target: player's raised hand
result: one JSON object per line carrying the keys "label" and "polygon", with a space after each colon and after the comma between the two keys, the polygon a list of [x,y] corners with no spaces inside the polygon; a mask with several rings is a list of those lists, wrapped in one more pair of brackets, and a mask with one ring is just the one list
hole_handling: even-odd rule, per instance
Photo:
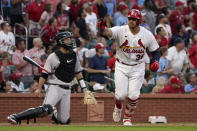
{"label": "player's raised hand", "polygon": [[152,70],[150,71],[156,72],[157,72],[157,71],[159,68],[159,63],[156,59],[155,62],[152,63],[150,69]]}
{"label": "player's raised hand", "polygon": [[104,31],[106,27],[106,23],[103,19],[102,17],[98,22],[97,25],[97,27],[101,33],[102,32]]}

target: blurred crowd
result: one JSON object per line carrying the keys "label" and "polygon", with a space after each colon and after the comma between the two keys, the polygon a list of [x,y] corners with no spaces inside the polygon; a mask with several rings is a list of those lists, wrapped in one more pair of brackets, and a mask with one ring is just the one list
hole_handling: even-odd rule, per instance
{"label": "blurred crowd", "polygon": [[[36,67],[23,60],[23,56],[28,56],[44,67],[48,55],[56,49],[56,44],[55,37],[58,32],[67,30],[73,33],[73,39],[77,45],[74,50],[80,58],[81,64],[84,69],[83,73],[86,83],[90,90],[97,92],[114,92],[115,88],[114,79],[114,70],[116,59],[116,42],[112,39],[106,38],[100,35],[97,29],[97,23],[99,19],[103,18],[106,22],[107,27],[120,26],[128,23],[127,14],[130,9],[137,9],[142,11],[142,21],[141,25],[153,33],[160,47],[159,50],[161,54],[159,62],[160,67],[157,73],[150,71],[149,66],[152,61],[148,51],[146,55],[146,70],[144,82],[140,93],[197,93],[197,4],[196,0],[0,0],[0,5],[1,9],[0,14],[0,92],[34,92],[38,84],[38,81],[42,71]],[[79,93],[80,89],[76,80],[73,80],[72,92]],[[47,90],[48,85],[44,85],[43,91]]]}

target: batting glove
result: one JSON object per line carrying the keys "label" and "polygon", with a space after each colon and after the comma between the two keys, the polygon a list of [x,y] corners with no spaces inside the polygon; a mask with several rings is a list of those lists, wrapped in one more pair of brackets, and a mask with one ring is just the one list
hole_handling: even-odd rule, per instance
{"label": "batting glove", "polygon": [[159,68],[159,63],[156,59],[155,62],[152,63],[150,69],[152,70],[150,71],[156,72],[157,72],[157,71]]}
{"label": "batting glove", "polygon": [[102,32],[104,31],[106,27],[106,23],[104,22],[103,18],[102,18],[98,21],[97,26],[101,33]]}

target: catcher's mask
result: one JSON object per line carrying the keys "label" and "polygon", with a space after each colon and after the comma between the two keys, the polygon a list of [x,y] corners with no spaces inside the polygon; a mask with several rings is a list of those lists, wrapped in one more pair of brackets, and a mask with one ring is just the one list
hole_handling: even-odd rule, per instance
{"label": "catcher's mask", "polygon": [[58,45],[64,47],[62,48],[70,49],[74,49],[72,48],[76,47],[76,43],[74,39],[71,38],[73,38],[73,34],[72,33],[68,31],[63,31],[65,32],[59,32],[56,36],[55,38]]}

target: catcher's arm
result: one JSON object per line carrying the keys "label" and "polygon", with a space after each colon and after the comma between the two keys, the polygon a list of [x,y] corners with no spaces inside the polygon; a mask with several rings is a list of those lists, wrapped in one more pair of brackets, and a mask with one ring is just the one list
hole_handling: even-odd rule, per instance
{"label": "catcher's arm", "polygon": [[77,77],[80,86],[83,91],[84,95],[85,93],[84,98],[84,104],[97,104],[97,102],[92,92],[87,89],[85,82],[83,79],[82,73],[81,72],[77,74],[76,75],[76,79]]}
{"label": "catcher's arm", "polygon": [[84,94],[87,89],[86,85],[81,72],[80,72],[76,74],[76,77],[82,90],[83,90],[83,92]]}

